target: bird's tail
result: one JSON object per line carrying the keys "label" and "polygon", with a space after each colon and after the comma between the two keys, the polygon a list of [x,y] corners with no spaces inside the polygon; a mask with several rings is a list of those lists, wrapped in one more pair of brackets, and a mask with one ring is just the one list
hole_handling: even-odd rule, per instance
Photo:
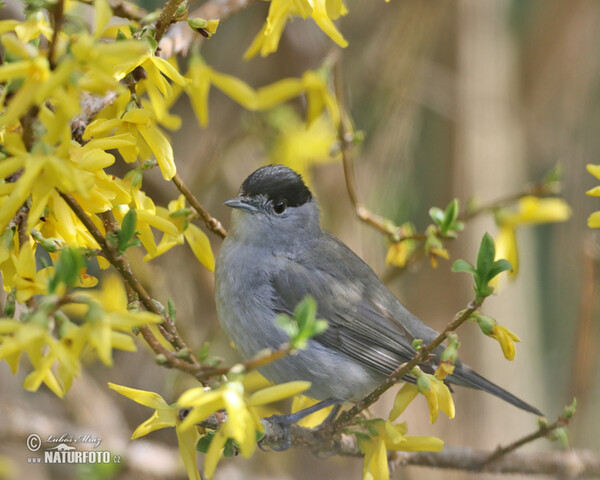
{"label": "bird's tail", "polygon": [[543,417],[542,412],[536,408],[530,405],[502,388],[491,382],[463,363],[457,368],[451,376],[448,376],[448,380],[452,383],[462,386],[478,389],[489,393],[519,408]]}

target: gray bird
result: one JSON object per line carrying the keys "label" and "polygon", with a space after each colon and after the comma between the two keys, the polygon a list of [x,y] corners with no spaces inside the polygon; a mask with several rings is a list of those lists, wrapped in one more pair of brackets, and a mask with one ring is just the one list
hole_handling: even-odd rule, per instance
{"label": "gray bird", "polygon": [[[375,388],[401,364],[414,357],[413,339],[422,339],[426,345],[439,334],[409,312],[386,287],[370,267],[337,238],[321,229],[319,208],[315,199],[299,174],[282,165],[270,165],[254,171],[242,184],[238,197],[224,203],[233,209],[230,230],[220,249],[215,268],[217,313],[222,327],[245,358],[250,358],[263,349],[276,349],[289,340],[288,336],[274,321],[280,313],[291,315],[297,305],[310,293],[317,302],[317,317],[327,320],[329,328],[308,342],[308,348],[282,358],[259,369],[266,378],[275,383],[302,380],[311,381],[311,387],[306,393],[326,405],[359,400]],[[452,375],[446,378],[451,383],[486,391],[526,411],[541,415],[540,411],[484,378],[459,360]],[[439,347],[435,352],[438,356],[444,348]]]}

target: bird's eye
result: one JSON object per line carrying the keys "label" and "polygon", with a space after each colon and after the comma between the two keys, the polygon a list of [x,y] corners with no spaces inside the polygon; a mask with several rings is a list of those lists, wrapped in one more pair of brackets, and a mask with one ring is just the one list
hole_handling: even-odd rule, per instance
{"label": "bird's eye", "polygon": [[287,203],[283,200],[273,201],[273,209],[276,214],[281,214],[285,211],[287,207]]}

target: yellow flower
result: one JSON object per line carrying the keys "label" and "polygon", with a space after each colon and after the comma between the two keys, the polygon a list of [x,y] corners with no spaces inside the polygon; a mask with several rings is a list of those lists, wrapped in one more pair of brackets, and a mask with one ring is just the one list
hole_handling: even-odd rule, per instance
{"label": "yellow flower", "polygon": [[[591,214],[588,219],[588,226],[591,228],[600,228],[600,211],[596,211]],[[596,165],[588,164],[587,167],[588,172],[598,179],[600,180],[600,165]],[[587,191],[586,194],[592,196],[600,196],[600,185]]]}
{"label": "yellow flower", "polygon": [[108,384],[110,388],[142,405],[155,409],[154,414],[148,419],[136,428],[131,438],[135,439],[145,435],[155,430],[170,427],[175,427],[180,453],[186,469],[189,479],[200,480],[196,459],[196,452],[195,448],[200,436],[196,428],[191,428],[183,429],[179,420],[178,415],[180,407],[176,404],[170,405],[157,393],[135,389],[114,384],[109,382]]}
{"label": "yellow flower", "polygon": [[126,113],[122,118],[123,122],[130,125],[130,130],[136,129],[148,146],[154,155],[157,161],[164,179],[169,180],[175,175],[176,171],[172,147],[168,139],[155,124],[151,116],[150,112],[140,109],[133,109]]}
{"label": "yellow flower", "polygon": [[[75,168],[69,161],[52,155],[32,154],[26,154],[9,158],[3,161],[0,167],[0,176],[4,177],[24,166],[24,172],[16,181],[9,194],[2,199],[0,215],[0,231],[3,231],[22,205],[29,197],[32,192],[34,193],[31,209],[36,215],[40,215],[46,206],[50,193],[54,188],[66,193],[77,193],[84,197],[88,197],[88,191],[93,184],[93,178],[84,172]],[[32,217],[30,228],[37,222],[37,218]]]}
{"label": "yellow flower", "polygon": [[389,479],[389,473],[387,459],[387,454],[385,442],[381,437],[375,437],[368,440],[359,440],[359,444],[364,454],[363,467],[362,476],[363,474],[363,480],[385,480]]}
{"label": "yellow flower", "polygon": [[[140,240],[148,252],[144,257],[144,262],[161,255],[176,245],[183,244],[186,240],[197,259],[210,271],[214,271],[214,256],[207,235],[201,230],[183,217],[173,216],[179,211],[185,209],[185,197],[181,194],[178,199],[170,202],[167,209],[155,206],[151,199],[137,189],[138,194],[134,197],[137,208],[138,228]],[[156,244],[150,226],[164,232],[158,247]]]}
{"label": "yellow flower", "polygon": [[519,266],[517,245],[516,240],[516,228],[522,225],[526,225],[557,222],[562,222],[568,220],[571,214],[571,210],[564,200],[557,198],[540,198],[532,196],[525,196],[519,200],[516,211],[511,212],[503,211],[498,214],[497,218],[497,222],[500,228],[500,232],[496,240],[496,259],[505,258],[512,264],[513,270],[508,272],[509,278],[513,278],[517,275]]}
{"label": "yellow flower", "polygon": [[15,286],[17,290],[16,298],[19,303],[24,303],[35,295],[43,294],[47,293],[48,285],[48,280],[54,271],[54,267],[49,267],[36,271],[35,250],[37,246],[34,242],[29,241],[21,246],[16,265],[16,277]]}
{"label": "yellow flower", "polygon": [[514,342],[521,342],[520,338],[513,332],[507,328],[495,323],[493,327],[493,332],[489,336],[497,340],[501,347],[504,355],[507,360],[514,360],[516,352]]}
{"label": "yellow flower", "polygon": [[402,241],[403,242],[396,242],[390,245],[386,256],[385,263],[387,266],[392,265],[401,268],[405,266],[408,258],[408,248],[406,242]]}
{"label": "yellow flower", "polygon": [[281,130],[270,153],[271,161],[283,164],[300,173],[310,185],[310,170],[312,166],[337,161],[339,157],[332,157],[331,151],[336,139],[336,131],[330,120],[323,115],[307,126],[299,121],[295,115],[289,115],[284,118],[285,123],[280,126]]}
{"label": "yellow flower", "polygon": [[443,448],[443,441],[435,437],[423,436],[414,436],[406,435],[408,429],[406,423],[393,424],[391,421],[378,420],[370,424],[385,442],[386,449],[390,450],[407,451],[441,451]]}
{"label": "yellow flower", "polygon": [[46,19],[42,11],[40,9],[28,16],[27,20],[14,28],[16,34],[20,41],[27,43],[42,34],[49,42],[52,39],[53,31],[49,23]]}
{"label": "yellow flower", "polygon": [[443,441],[435,437],[421,436],[406,436],[407,428],[405,423],[393,424],[389,421],[377,419],[368,422],[368,427],[371,434],[367,439],[364,435],[357,435],[359,446],[365,455],[363,463],[363,479],[371,479],[376,480],[389,478],[389,474],[387,460],[387,450],[414,451],[441,451],[443,448]]}
{"label": "yellow flower", "polygon": [[433,268],[437,268],[437,258],[443,258],[447,260],[449,259],[449,253],[446,249],[433,246],[427,252],[429,256],[430,263]]}
{"label": "yellow flower", "polygon": [[199,55],[193,55],[190,60],[187,75],[191,82],[185,87],[184,87],[191,101],[193,109],[199,124],[204,127],[208,122],[208,96],[210,88],[210,73],[212,70]]}
{"label": "yellow flower", "polygon": [[448,388],[443,382],[432,375],[421,373],[417,376],[417,384],[415,388],[426,397],[430,413],[430,420],[432,424],[436,422],[440,409],[450,418],[454,418],[455,414],[455,408],[451,394]]}
{"label": "yellow flower", "polygon": [[36,102],[36,97],[37,91],[42,83],[46,81],[50,75],[50,67],[47,59],[41,55],[32,59],[8,63],[0,66],[0,81],[4,82],[10,80],[20,78],[24,78],[24,82],[11,99],[7,107],[0,117],[0,126],[8,125],[19,119],[30,106]]}
{"label": "yellow flower", "polygon": [[407,383],[400,389],[396,395],[394,402],[393,407],[389,414],[388,419],[392,421],[402,414],[408,405],[415,399],[419,392],[415,385],[409,384]]}
{"label": "yellow flower", "polygon": [[[335,127],[339,124],[340,114],[336,101],[328,89],[327,84],[321,76],[314,72],[306,72],[301,79],[293,78],[287,78],[255,90],[245,82],[233,76],[218,72],[207,65],[201,57],[195,55],[191,60],[187,75],[191,81],[184,88],[191,99],[193,108],[200,125],[205,126],[208,122],[208,96],[211,85],[213,85],[249,111],[272,109],[276,105],[296,97],[304,92],[307,99],[307,122],[309,126],[320,117],[326,108]],[[330,127],[326,127],[326,133],[329,137]],[[328,157],[331,146],[331,141],[328,145]]]}
{"label": "yellow flower", "polygon": [[245,399],[243,383],[236,381],[231,381],[221,385],[217,390],[207,390],[203,388],[194,388],[183,393],[179,398],[177,403],[182,407],[193,407],[181,425],[184,430],[193,426],[218,411],[223,409],[227,410],[227,420],[213,437],[205,459],[204,472],[206,477],[211,478],[221,457],[224,446],[229,437],[235,441],[244,457],[250,457],[256,448],[256,431],[263,432],[263,427],[254,408],[270,403],[301,393],[310,387],[310,383],[298,381],[267,387],[252,394],[249,398]]}
{"label": "yellow flower", "polygon": [[107,0],[94,0],[93,4],[94,8],[95,16],[95,29],[94,38],[96,39],[100,38],[113,15],[112,10]]}
{"label": "yellow flower", "polygon": [[259,53],[264,57],[276,51],[285,26],[295,15],[305,19],[311,16],[319,28],[335,42],[342,47],[346,47],[348,43],[334,25],[332,21],[347,13],[345,5],[339,0],[272,0],[266,21],[258,34],[244,55],[244,59],[250,59]]}
{"label": "yellow flower", "polygon": [[[103,279],[100,291],[84,291],[80,295],[93,301],[88,302],[83,313],[85,321],[80,327],[71,329],[64,336],[71,341],[71,348],[77,356],[81,355],[84,346],[88,344],[95,349],[100,359],[104,364],[109,366],[113,365],[112,350],[116,348],[135,352],[135,345],[130,337],[121,333],[130,334],[132,328],[150,324],[162,323],[162,319],[159,315],[144,311],[132,312],[127,310],[127,297],[122,283],[118,277],[113,274]],[[73,307],[67,305],[64,310],[69,312],[71,307],[80,312],[79,306]]]}
{"label": "yellow flower", "polygon": [[[13,374],[17,373],[19,358],[22,352],[26,352],[33,367],[33,371],[26,376],[23,385],[26,390],[36,391],[43,383],[59,397],[63,397],[66,390],[64,386],[60,384],[51,369],[54,363],[58,361],[64,369],[73,375],[77,375],[80,369],[79,361],[59,342],[49,333],[47,327],[33,320],[24,323],[6,319],[0,319],[0,359],[6,359],[10,366]],[[45,320],[45,315],[41,314],[35,320]]]}

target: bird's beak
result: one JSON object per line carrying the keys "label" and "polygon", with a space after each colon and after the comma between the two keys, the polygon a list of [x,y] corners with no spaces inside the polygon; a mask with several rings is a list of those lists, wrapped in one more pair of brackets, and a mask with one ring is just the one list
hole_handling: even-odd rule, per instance
{"label": "bird's beak", "polygon": [[257,208],[253,205],[249,203],[246,199],[240,197],[231,199],[224,202],[224,204],[231,208],[238,209],[250,212],[256,212]]}

